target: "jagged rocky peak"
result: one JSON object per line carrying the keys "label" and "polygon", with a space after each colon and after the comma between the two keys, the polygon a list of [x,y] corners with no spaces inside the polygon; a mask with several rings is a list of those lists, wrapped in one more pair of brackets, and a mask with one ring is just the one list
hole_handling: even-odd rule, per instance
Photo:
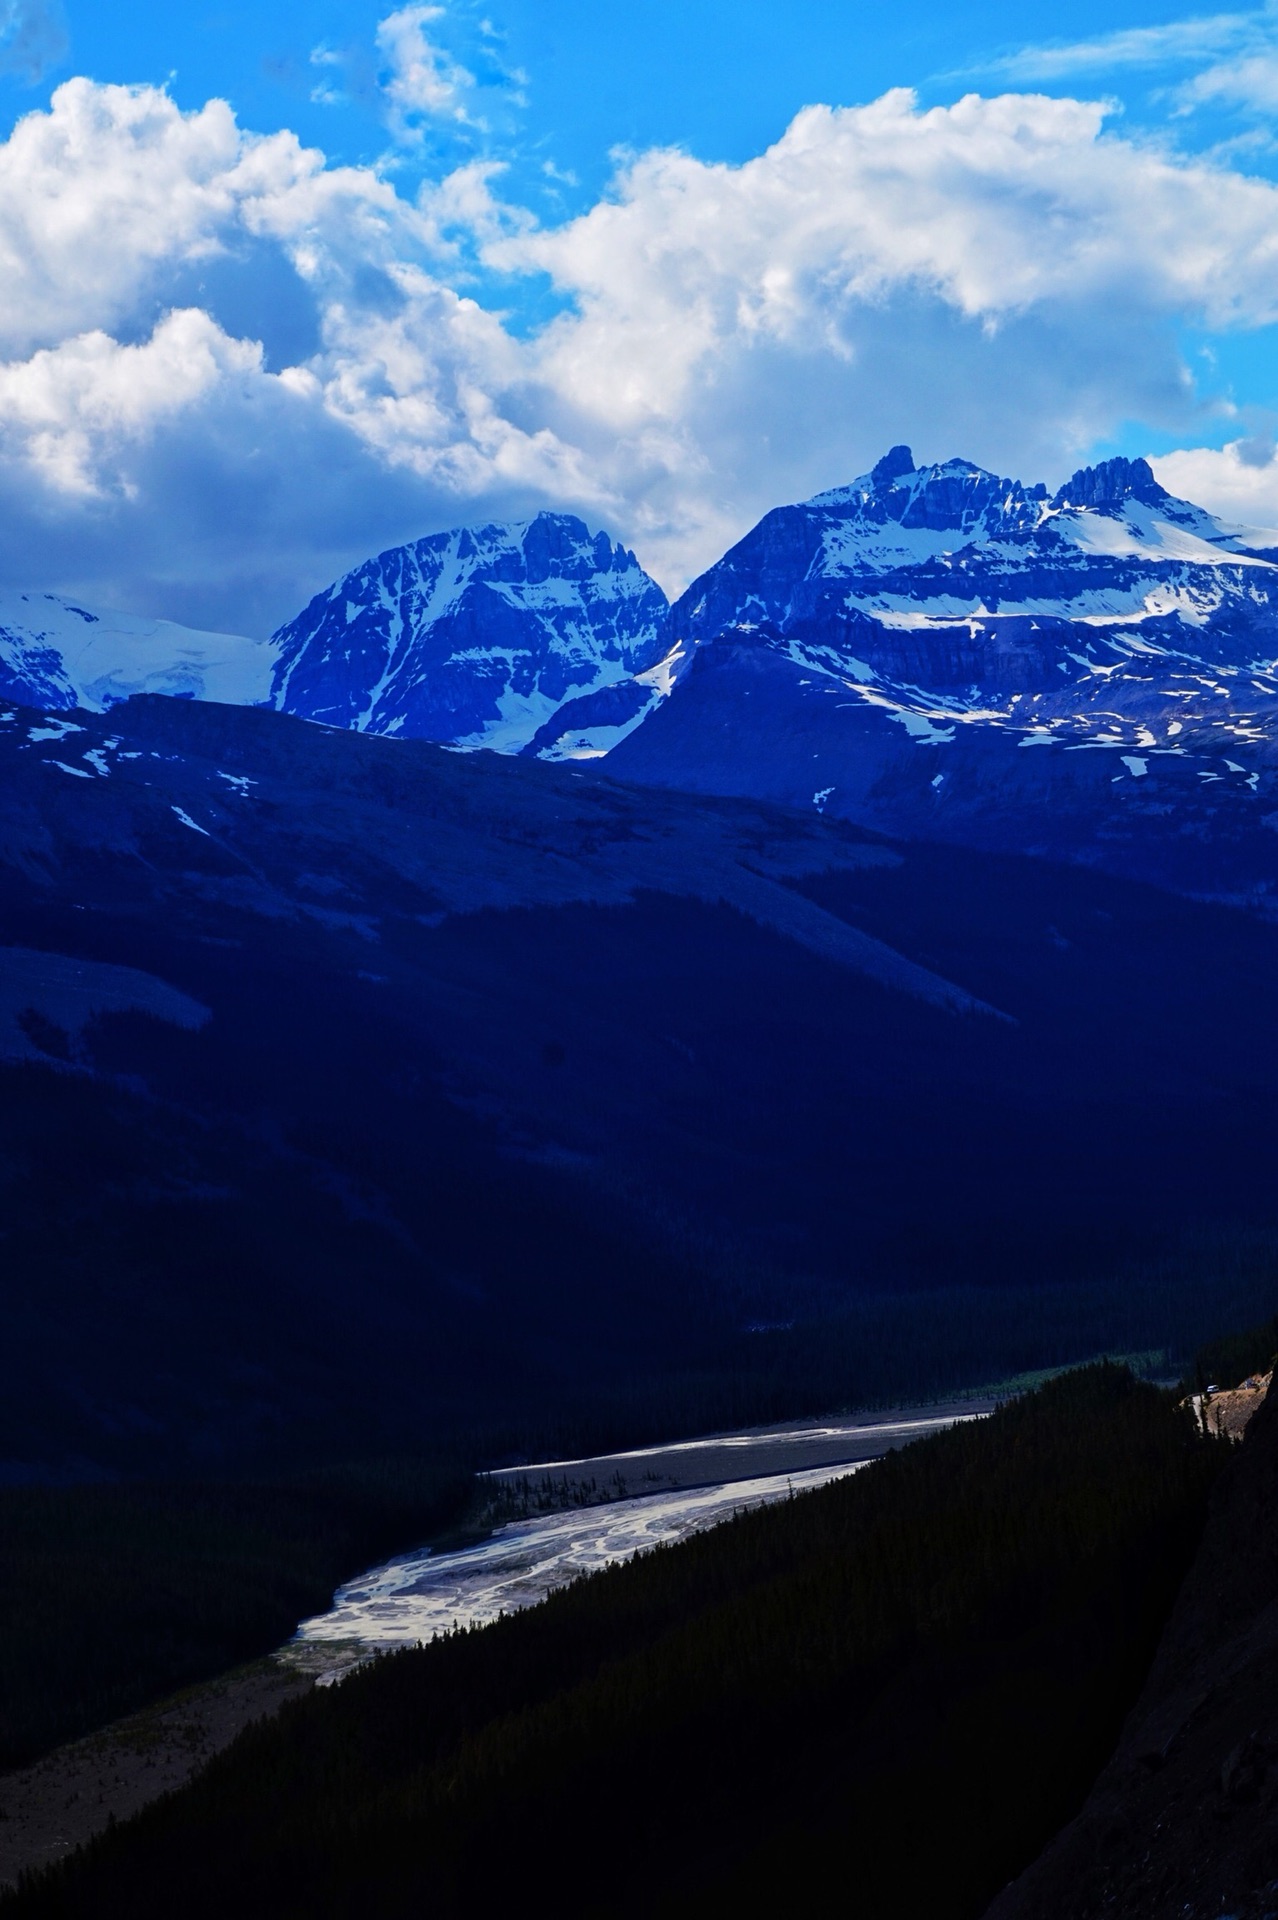
{"label": "jagged rocky peak", "polygon": [[903,443],[893,447],[879,460],[871,471],[870,479],[876,488],[888,487],[894,480],[915,472],[912,450]]}
{"label": "jagged rocky peak", "polygon": [[278,707],[327,724],[503,751],[521,751],[564,702],[581,698],[653,666],[661,656],[667,607],[664,594],[627,548],[573,515],[543,511],[529,521],[456,528],[389,550],[359,565],[320,594],[274,637],[281,653],[272,696]]}
{"label": "jagged rocky peak", "polygon": [[1052,502],[1053,507],[1081,507],[1099,509],[1118,507],[1126,500],[1133,499],[1152,505],[1168,501],[1172,498],[1156,479],[1148,462],[1144,458],[1131,459],[1116,457],[1091,467],[1080,469],[1059,489]]}
{"label": "jagged rocky peak", "polygon": [[1237,631],[1226,650],[1269,658],[1278,604],[1278,574],[1265,560],[1269,537],[1222,524],[1202,509],[1167,494],[1144,459],[1116,458],[1079,471],[1053,496],[1042,483],[1028,486],[958,458],[918,467],[910,448],[898,444],[851,484],[770,513],[679,599],[671,614],[671,628],[684,653],[717,641],[804,648],[808,666],[858,673],[858,663],[915,685],[1001,684],[1018,674],[1026,691],[1074,674],[1112,621],[1123,642],[1182,644],[1186,633]]}
{"label": "jagged rocky peak", "polygon": [[916,468],[910,447],[897,444],[871,470],[848,485],[821,493],[806,503],[779,512],[824,514],[880,526],[891,522],[907,529],[969,532],[986,524],[1003,529],[1036,526],[1048,493],[1042,484],[1026,489],[1020,482],[994,474],[961,457]]}

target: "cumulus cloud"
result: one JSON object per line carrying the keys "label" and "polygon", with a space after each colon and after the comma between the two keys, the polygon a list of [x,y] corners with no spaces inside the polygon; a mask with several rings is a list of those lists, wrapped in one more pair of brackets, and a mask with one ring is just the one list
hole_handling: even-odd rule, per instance
{"label": "cumulus cloud", "polygon": [[299,277],[313,282],[336,270],[363,272],[410,246],[420,217],[374,174],[366,169],[326,168],[322,154],[302,148],[291,132],[260,138],[242,135],[226,102],[214,101],[196,113],[182,114],[164,92],[71,80],[56,91],[50,111],[27,114],[0,148],[0,351],[52,344],[87,327],[126,325],[144,301],[194,262],[211,263],[256,236],[282,247]]}
{"label": "cumulus cloud", "polygon": [[127,476],[131,444],[184,414],[213,391],[261,375],[262,351],[256,343],[230,340],[204,311],[171,311],[144,344],[122,345],[98,329],[0,367],[0,422],[5,441],[53,489],[69,495],[99,495],[117,485],[126,495],[132,492]]}
{"label": "cumulus cloud", "polygon": [[1241,438],[1220,449],[1196,448],[1179,450],[1151,460],[1157,479],[1172,492],[1206,507],[1229,523],[1272,532],[1272,545],[1278,545],[1278,458],[1272,438]]}
{"label": "cumulus cloud", "polygon": [[[1129,419],[1185,430],[1202,409],[1175,344],[1181,326],[1264,326],[1278,320],[1278,188],[1220,165],[1179,159],[1108,131],[1101,106],[1034,95],[974,96],[929,111],[899,90],[865,107],[805,109],[773,147],[741,167],[705,163],[675,150],[632,156],[598,205],[556,228],[501,200],[501,170],[477,159],[409,198],[376,169],[332,167],[288,133],[247,134],[221,101],[184,114],[164,92],[75,79],[0,145],[0,576],[208,623],[264,631],[366,550],[464,519],[562,504],[614,528],[673,589],[710,561],[770,505],[849,478],[901,438],[930,458],[961,452],[1010,473],[1054,479]],[[416,69],[432,10],[412,6],[390,16],[418,113],[456,111],[448,65]],[[511,325],[492,292],[528,275],[558,297],[558,317],[528,333]]]}
{"label": "cumulus cloud", "polygon": [[[608,198],[563,227],[490,243],[486,257],[506,267],[542,268],[573,303],[534,345],[544,417],[563,434],[588,444],[631,505],[631,522],[676,579],[778,494],[836,481],[888,439],[910,438],[937,457],[959,449],[1009,470],[1059,469],[1097,439],[1100,421],[1133,417],[1183,424],[1192,397],[1168,320],[1175,314],[1212,326],[1267,324],[1278,316],[1278,190],[1218,168],[1184,163],[1105,133],[1102,107],[1039,96],[972,97],[924,112],[901,90],[861,109],[805,109],[773,148],[741,167],[710,166],[677,151],[642,155],[625,169]],[[631,467],[624,479],[598,438],[605,427]]]}
{"label": "cumulus cloud", "polygon": [[648,155],[630,165],[613,197],[558,231],[508,243],[494,257],[540,265],[581,298],[586,325],[622,326],[632,338],[639,308],[661,315],[642,329],[650,341],[680,314],[680,366],[723,331],[784,340],[820,327],[826,345],[837,352],[845,342],[843,317],[906,286],[927,291],[958,312],[996,325],[1006,316],[1059,301],[1121,296],[1126,304],[1198,312],[1210,326],[1278,317],[1278,189],[1203,165],[1182,164],[1103,133],[1102,106],[1039,96],[967,97],[952,107],[919,111],[912,93],[899,89],[864,109],[804,109],[774,148],[742,167],[708,166],[677,152]]}

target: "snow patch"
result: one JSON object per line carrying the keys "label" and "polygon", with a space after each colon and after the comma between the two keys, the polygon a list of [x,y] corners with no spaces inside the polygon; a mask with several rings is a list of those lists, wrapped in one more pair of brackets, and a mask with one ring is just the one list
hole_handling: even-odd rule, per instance
{"label": "snow patch", "polygon": [[171,810],[181,823],[190,829],[206,837],[212,837],[207,830],[200,826],[179,806],[173,803]]}

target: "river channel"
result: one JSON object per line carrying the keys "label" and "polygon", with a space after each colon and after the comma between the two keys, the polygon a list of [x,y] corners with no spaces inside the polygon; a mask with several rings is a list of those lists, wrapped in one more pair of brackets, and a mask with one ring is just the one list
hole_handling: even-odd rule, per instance
{"label": "river channel", "polygon": [[993,1410],[990,1399],[768,1428],[570,1461],[539,1462],[490,1475],[495,1486],[567,1500],[588,1491],[615,1497],[512,1520],[477,1544],[450,1551],[417,1550],[402,1554],[341,1587],[329,1611],[303,1622],[281,1657],[327,1683],[375,1654],[424,1641],[455,1626],[481,1625],[542,1600],[569,1581],[633,1554],[695,1534],[745,1509],[767,1504],[856,1471],[888,1451]]}

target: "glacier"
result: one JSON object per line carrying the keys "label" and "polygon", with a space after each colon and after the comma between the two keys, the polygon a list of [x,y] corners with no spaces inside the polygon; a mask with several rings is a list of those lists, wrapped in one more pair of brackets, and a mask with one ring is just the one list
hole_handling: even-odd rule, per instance
{"label": "glacier", "polygon": [[100,712],[137,693],[152,693],[248,705],[268,702],[277,657],[274,643],[242,636],[191,629],[170,621],[92,608],[56,593],[0,591],[0,697],[39,707]]}

